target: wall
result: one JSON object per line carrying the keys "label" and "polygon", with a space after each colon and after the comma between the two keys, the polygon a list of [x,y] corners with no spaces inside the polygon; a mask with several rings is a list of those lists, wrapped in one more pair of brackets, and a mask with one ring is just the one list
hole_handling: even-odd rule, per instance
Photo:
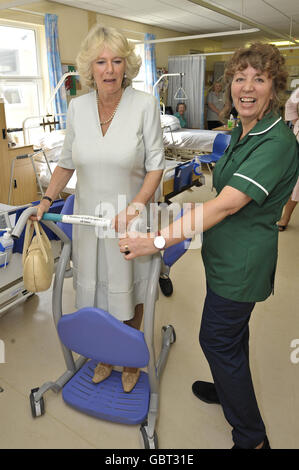
{"label": "wall", "polygon": [[[89,12],[59,4],[46,1],[42,1],[37,3],[26,4],[21,7],[27,10],[44,14],[49,13],[58,15],[59,43],[61,59],[62,63],[74,63],[77,52],[84,37],[87,34],[89,25]],[[0,17],[20,21],[25,21],[36,24],[43,24],[44,22],[43,16],[27,14],[13,10],[2,10],[0,13]]]}
{"label": "wall", "polygon": [[[134,39],[142,41],[146,32],[155,34],[157,40],[161,38],[184,36],[184,34],[178,32],[118,18],[112,16],[99,14],[85,10],[47,1],[41,1],[37,3],[28,3],[20,7],[33,12],[58,14],[59,39],[61,59],[62,63],[74,63],[78,50],[83,39],[92,25],[97,22],[123,30],[128,38]],[[168,56],[177,55],[189,54],[191,50],[205,53],[222,51],[232,51],[244,45],[249,42],[259,39],[265,39],[257,34],[252,35],[244,35],[228,37],[221,39],[214,40],[210,39],[199,40],[191,40],[161,43],[156,44],[156,58],[158,67],[168,67]],[[21,13],[14,10],[0,10],[0,18],[7,18],[13,20],[26,21],[38,24],[43,24],[43,17],[32,14]],[[226,55],[217,55],[215,56],[207,56],[206,65],[207,71],[212,71],[215,62],[228,60],[230,56]],[[287,59],[287,65],[298,65],[298,58],[299,52],[294,49],[293,53],[288,51],[284,52]],[[7,0],[0,0],[0,4],[7,5]]]}
{"label": "wall", "polygon": [[[33,14],[35,12],[43,14],[49,13],[58,15],[59,41],[61,60],[64,63],[74,63],[78,50],[83,39],[92,25],[97,22],[123,30],[128,38],[142,41],[146,32],[156,35],[156,39],[171,37],[185,36],[178,32],[118,18],[107,15],[99,14],[85,10],[47,1],[41,1],[37,3],[28,3],[19,8],[34,12],[29,14],[12,10],[0,10],[0,18],[6,18],[11,20],[24,21],[36,24],[43,24],[43,17]],[[156,59],[158,67],[168,67],[168,56],[175,55],[189,54],[191,49],[199,51],[218,51],[221,45],[221,41],[205,40],[169,42],[156,44]],[[0,5],[7,4],[7,0],[0,0]]]}

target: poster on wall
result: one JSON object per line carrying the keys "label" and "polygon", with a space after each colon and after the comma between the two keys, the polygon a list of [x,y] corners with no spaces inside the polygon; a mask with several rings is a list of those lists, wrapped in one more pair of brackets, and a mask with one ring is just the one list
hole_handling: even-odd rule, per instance
{"label": "poster on wall", "polygon": [[[77,95],[77,91],[81,89],[81,85],[79,80],[79,76],[69,76],[65,81],[65,86],[66,92],[68,97],[72,97]],[[62,64],[62,70],[63,74],[70,72],[76,72],[76,69],[74,64]]]}

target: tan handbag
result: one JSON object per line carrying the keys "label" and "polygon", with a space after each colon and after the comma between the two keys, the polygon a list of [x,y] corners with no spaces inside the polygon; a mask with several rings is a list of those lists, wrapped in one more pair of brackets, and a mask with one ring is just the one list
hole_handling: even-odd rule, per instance
{"label": "tan handbag", "polygon": [[[23,279],[25,288],[31,292],[38,292],[46,290],[50,287],[54,269],[54,260],[50,241],[49,240],[41,225],[36,221],[28,220],[26,226],[23,250]],[[33,230],[35,230],[35,235],[32,239],[33,234]]]}

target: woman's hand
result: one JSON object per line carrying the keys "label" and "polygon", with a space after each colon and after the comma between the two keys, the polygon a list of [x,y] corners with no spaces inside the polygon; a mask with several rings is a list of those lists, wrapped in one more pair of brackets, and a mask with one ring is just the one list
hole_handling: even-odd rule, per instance
{"label": "woman's hand", "polygon": [[113,227],[117,233],[121,234],[126,234],[128,228],[132,220],[136,218],[136,215],[130,215],[128,214],[126,209],[122,211],[113,219],[112,224],[112,229]]}
{"label": "woman's hand", "polygon": [[41,220],[42,217],[45,212],[49,212],[48,211],[51,205],[50,201],[49,201],[46,199],[42,199],[37,207],[37,212],[36,216],[32,215],[30,218],[30,220],[37,220],[37,221]]}
{"label": "woman's hand", "polygon": [[[123,238],[119,241],[120,251],[126,256],[124,256],[126,260],[131,260],[135,258],[140,256],[151,255],[160,251],[154,246],[154,242],[155,234],[153,233],[149,233],[129,232],[126,237],[127,238]],[[128,255],[124,253],[129,252]]]}
{"label": "woman's hand", "polygon": [[113,219],[112,224],[112,229],[113,227],[117,233],[125,235],[130,228],[130,224],[131,224],[133,220],[140,216],[145,208],[144,204],[140,203],[131,203],[127,208],[122,211]]}

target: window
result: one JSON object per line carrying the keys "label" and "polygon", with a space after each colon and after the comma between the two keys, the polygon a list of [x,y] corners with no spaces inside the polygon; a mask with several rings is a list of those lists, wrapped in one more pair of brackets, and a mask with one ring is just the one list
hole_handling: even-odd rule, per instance
{"label": "window", "polygon": [[[145,91],[145,72],[144,59],[145,61],[144,52],[144,44],[136,44],[135,47],[135,53],[140,56],[142,60],[142,64],[141,66],[138,74],[132,82],[132,87],[139,90],[144,91]],[[129,41],[133,42],[137,42],[135,41],[129,38]]]}
{"label": "window", "polygon": [[[40,56],[40,42],[39,40],[40,26],[31,26],[24,24],[7,23],[1,22],[0,27],[0,97],[4,100],[5,106],[7,128],[22,128],[23,122],[28,116],[37,116],[42,114],[44,85],[42,76]],[[16,134],[19,143],[23,143],[21,131]]]}

